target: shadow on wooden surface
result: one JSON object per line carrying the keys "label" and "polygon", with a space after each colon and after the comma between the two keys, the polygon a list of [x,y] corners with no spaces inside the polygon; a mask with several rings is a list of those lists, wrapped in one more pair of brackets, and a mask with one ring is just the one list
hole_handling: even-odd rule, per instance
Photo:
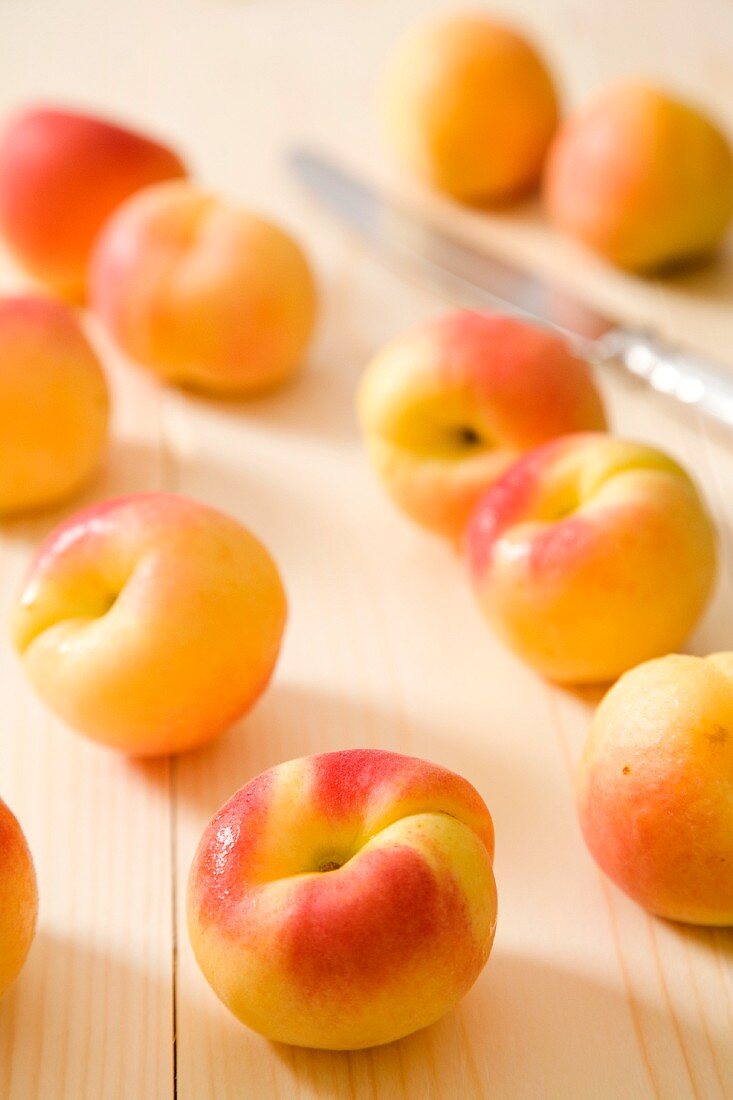
{"label": "shadow on wooden surface", "polygon": [[[705,306],[718,305],[733,306],[733,245],[704,261],[672,273],[664,280],[664,289],[675,298],[700,298]],[[733,356],[733,348],[729,357]]]}
{"label": "shadow on wooden surface", "polygon": [[[503,845],[529,842],[532,830],[521,809],[526,801],[548,802],[545,780],[511,753],[511,745],[501,755],[487,745],[484,749],[475,739],[461,738],[455,731],[434,725],[410,729],[398,713],[389,712],[365,700],[332,694],[296,684],[276,681],[256,709],[210,745],[178,759],[177,766],[186,780],[177,785],[182,813],[202,814],[207,820],[236,790],[254,776],[280,762],[303,755],[307,746],[318,752],[357,747],[380,748],[417,754],[465,775],[490,775],[490,780],[480,792],[503,825]],[[507,840],[509,828],[515,829],[515,835]]]}
{"label": "shadow on wooden surface", "polygon": [[[628,1061],[621,1065],[607,1036],[634,1036],[629,1005],[623,992],[584,975],[534,959],[495,950],[484,973],[460,1006],[430,1027],[387,1046],[360,1051],[334,1052],[295,1048],[253,1037],[223,1007],[195,998],[184,1009],[188,1028],[215,1028],[222,1045],[218,1055],[224,1067],[246,1066],[250,1062],[274,1053],[277,1060],[272,1079],[272,1097],[325,1098],[332,1100],[448,1100],[486,1100],[488,1096],[510,1100],[540,1096],[544,1100],[617,1100],[622,1095],[641,1100],[655,1095],[648,1069],[630,1040]],[[655,1010],[641,1006],[650,1027],[655,1027]],[[233,1091],[219,1094],[223,1100],[240,1095]]]}
{"label": "shadow on wooden surface", "polygon": [[[669,921],[664,921],[665,926],[671,929],[679,936],[705,951],[718,951],[728,964],[733,965],[733,928],[723,927],[707,927],[690,925]],[[733,990],[733,968],[730,973],[730,983]]]}
{"label": "shadow on wooden surface", "polygon": [[324,355],[319,355],[304,365],[296,377],[277,389],[247,398],[217,398],[193,391],[168,391],[188,403],[190,408],[207,415],[215,415],[226,423],[242,422],[251,425],[261,425],[270,433],[287,433],[334,444],[351,443],[357,440],[358,432],[354,407],[354,392],[358,375],[365,365],[366,358],[330,360]]}
{"label": "shadow on wooden surface", "polygon": [[[81,930],[77,940],[40,926],[23,972],[0,1004],[0,1094],[4,1100],[79,1100],[83,1098],[167,1097],[172,1079],[172,1018],[166,1009],[171,1000],[171,982],[145,971],[107,946],[84,942]],[[133,1057],[119,1040],[128,1033],[126,1015],[134,1002],[138,1013],[146,1016],[153,1004],[164,1010],[158,1016],[166,1033],[152,1032],[147,1039],[155,1056],[146,1065],[156,1067],[153,1080],[146,1076],[144,1059]],[[80,988],[87,991],[87,1002],[91,1007],[93,990],[105,989],[106,1013],[68,1011]],[[161,974],[170,968],[168,954],[161,960]]]}
{"label": "shadow on wooden surface", "polygon": [[3,520],[2,533],[4,538],[33,546],[67,518],[81,509],[111,497],[141,491],[141,485],[149,484],[150,491],[159,489],[161,472],[159,468],[158,448],[146,443],[112,435],[104,463],[85,489],[65,502],[52,509],[21,515]]}
{"label": "shadow on wooden surface", "polygon": [[385,1047],[359,1052],[308,1051],[272,1044],[272,1049],[292,1076],[292,1084],[305,1096],[380,1098],[384,1097],[380,1082],[397,1082],[389,1096],[440,1100],[449,1095],[468,1100],[483,1100],[490,1095],[503,1098],[542,1096],[543,1100],[567,1100],[570,1096],[609,1100],[632,1095],[639,1100],[654,1093],[642,1061],[636,1066],[620,1065],[605,1039],[609,1033],[631,1031],[630,1009],[623,993],[580,974],[533,959],[495,952],[482,977],[460,1007],[429,1028]]}

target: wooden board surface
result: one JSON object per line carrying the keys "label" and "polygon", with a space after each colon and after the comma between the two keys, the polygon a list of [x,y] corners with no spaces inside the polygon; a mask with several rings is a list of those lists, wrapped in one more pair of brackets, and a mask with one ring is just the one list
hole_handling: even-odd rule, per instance
{"label": "wooden board surface", "polygon": [[[372,110],[373,83],[391,41],[420,13],[446,5],[388,0],[3,0],[0,10],[0,113],[26,100],[51,97],[115,112],[178,139],[206,183],[278,217],[299,232],[312,250],[324,292],[320,331],[302,379],[279,394],[248,404],[222,404],[164,391],[105,348],[116,400],[114,439],[107,468],[88,498],[148,487],[182,490],[224,508],[252,527],[269,544],[285,575],[292,611],[284,652],[272,688],[252,715],[207,750],[171,763],[132,764],[67,732],[30,696],[6,640],[0,650],[0,790],[22,820],[36,859],[41,891],[40,933],[22,978],[0,1006],[0,1097],[9,1100],[193,1100],[343,1098],[363,1100],[586,1100],[718,1100],[733,1096],[733,936],[725,931],[686,930],[649,918],[602,880],[585,851],[573,816],[572,777],[593,699],[549,688],[504,650],[480,620],[458,562],[442,545],[402,521],[375,483],[360,448],[352,407],[355,382],[369,355],[388,335],[442,307],[441,299],[386,272],[299,195],[282,168],[282,152],[293,139],[316,141],[376,180],[389,178]],[[425,1032],[384,1049],[354,1054],[311,1053],[271,1045],[239,1026],[214,997],[197,969],[185,934],[184,899],[187,869],[202,827],[222,801],[251,776],[282,758],[356,744],[389,747],[425,756],[466,774],[486,797],[496,822],[500,923],[491,964],[459,1009]],[[591,4],[578,0],[518,0],[494,5],[532,28],[558,67],[570,102],[615,75],[642,72],[665,78],[714,107],[733,130],[733,8],[724,0]],[[469,213],[415,192],[438,218],[583,290],[596,301],[733,363],[733,258],[663,283],[643,283],[610,272],[549,232],[532,203],[498,216]],[[716,600],[690,643],[695,653],[730,646],[733,609],[733,453],[693,415],[666,410],[644,392],[608,373],[602,381],[618,431],[664,445],[697,475],[722,530],[723,566]],[[3,619],[31,548],[61,515],[6,525],[0,534],[0,597]],[[2,288],[20,285],[7,263]]]}

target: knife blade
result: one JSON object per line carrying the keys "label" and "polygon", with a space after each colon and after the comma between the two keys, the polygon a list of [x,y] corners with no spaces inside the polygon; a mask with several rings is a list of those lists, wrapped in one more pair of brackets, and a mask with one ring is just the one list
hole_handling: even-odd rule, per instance
{"label": "knife blade", "polygon": [[317,152],[306,148],[293,148],[288,155],[289,170],[311,196],[369,244],[382,261],[409,268],[444,293],[467,306],[514,312],[537,323],[559,330],[582,356],[599,366],[617,365],[656,391],[701,412],[720,425],[733,430],[733,372],[713,360],[676,347],[649,332],[622,327],[564,291],[502,259],[475,250],[372,187]]}

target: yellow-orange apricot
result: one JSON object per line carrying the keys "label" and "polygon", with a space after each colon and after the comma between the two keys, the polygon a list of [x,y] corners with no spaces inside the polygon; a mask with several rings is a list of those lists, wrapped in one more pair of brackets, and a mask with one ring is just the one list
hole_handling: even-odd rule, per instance
{"label": "yellow-orange apricot", "polygon": [[578,809],[584,837],[595,860],[620,888],[648,910],[666,918],[705,925],[733,925],[733,808],[729,783],[733,772],[733,652],[701,657],[674,654],[650,661],[627,672],[603,699],[595,715],[578,772]]}
{"label": "yellow-orange apricot", "polygon": [[473,508],[480,496],[522,453],[559,435],[605,427],[603,406],[589,367],[559,336],[514,317],[458,310],[438,316],[399,334],[380,351],[367,368],[359,390],[359,416],[370,459],[395,503],[416,522],[455,541],[460,539]]}
{"label": "yellow-orange apricot", "polygon": [[707,603],[715,576],[716,552],[713,524],[691,479],[677,463],[656,449],[600,433],[586,433],[557,439],[525,455],[500,478],[479,501],[467,529],[466,551],[477,598],[489,621],[518,654],[549,678],[560,682],[588,683],[609,681],[639,662],[668,652],[683,643]]}
{"label": "yellow-orange apricot", "polygon": [[187,497],[153,491],[105,501],[72,516],[45,539],[31,565],[13,612],[13,639],[29,679],[46,703],[73,728],[101,743],[139,757],[185,752],[209,741],[248,711],[265,689],[275,666],[286,617],[286,598],[278,570],[264,546],[234,519]]}
{"label": "yellow-orange apricot", "polygon": [[721,130],[701,111],[646,83],[627,82],[610,87],[560,128],[548,157],[544,188],[547,211],[556,225],[619,267],[643,273],[708,254],[719,243],[733,215],[733,149]]}
{"label": "yellow-orange apricot", "polygon": [[218,395],[245,395],[267,389],[287,380],[300,364],[315,321],[316,291],[309,264],[301,248],[283,229],[256,214],[231,205],[187,182],[177,182],[146,189],[125,203],[108,222],[96,245],[90,272],[91,303],[118,344],[132,358],[167,381]]}
{"label": "yellow-orange apricot", "polygon": [[32,858],[19,823],[4,802],[0,799],[0,997],[6,991],[21,969],[34,938],[38,907],[36,879]]}
{"label": "yellow-orange apricot", "polygon": [[59,504],[82,487],[95,471],[106,443],[109,409],[108,391],[102,368],[71,307],[47,296],[0,297],[0,516]]}
{"label": "yellow-orange apricot", "polygon": [[464,202],[475,203],[502,201],[532,189],[539,179],[545,154],[557,123],[558,103],[552,78],[541,56],[522,34],[483,13],[451,15],[431,21],[409,34],[395,52],[388,65],[382,89],[382,108],[386,129],[399,160],[424,181]]}

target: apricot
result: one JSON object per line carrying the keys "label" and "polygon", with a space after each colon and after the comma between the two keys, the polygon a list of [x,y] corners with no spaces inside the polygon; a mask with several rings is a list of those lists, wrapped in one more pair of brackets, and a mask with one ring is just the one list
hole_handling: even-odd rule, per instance
{"label": "apricot", "polygon": [[70,726],[98,742],[138,757],[184,752],[204,744],[246,714],[267,686],[277,659],[286,616],[286,598],[277,567],[263,545],[233,518],[186,497],[153,491],[109,500],[78,512],[49,535],[34,558],[13,610],[13,640],[29,679],[48,706]]}
{"label": "apricot", "polygon": [[0,516],[59,504],[83,487],[97,467],[106,443],[109,411],[108,391],[102,368],[73,311],[59,300],[37,296],[0,298]]}
{"label": "apricot", "polygon": [[109,221],[96,246],[90,270],[91,303],[117,343],[132,358],[166,381],[218,395],[246,395],[273,387],[289,379],[300,364],[316,318],[316,291],[309,264],[299,245],[284,230],[255,213],[232,206],[186,181],[148,188],[125,203]]}
{"label": "apricot", "polygon": [[184,164],[174,151],[149,137],[100,118],[72,111],[42,106],[21,112],[9,122],[0,141],[0,227],[7,246],[24,269],[63,296],[76,300],[83,298],[86,286],[87,266],[93,242],[106,219],[122,201],[144,186],[187,174]]}
{"label": "apricot", "polygon": [[733,149],[721,130],[701,111],[646,83],[627,82],[612,86],[565,123],[556,136],[548,158],[544,187],[547,210],[555,225],[619,267],[638,272],[649,272],[709,254],[719,243],[733,216]]}
{"label": "apricot", "polygon": [[365,372],[359,391],[359,416],[370,459],[392,498],[407,515],[428,529],[457,541],[479,497],[522,453],[559,435],[606,426],[603,406],[589,367],[559,336],[518,319],[496,314],[459,311],[437,316],[398,335],[377,354]]}
{"label": "apricot", "polygon": [[733,925],[733,803],[729,786],[733,770],[733,652],[706,657],[670,655],[645,663],[626,673],[604,697],[594,717],[578,772],[578,804],[581,827],[590,851],[602,869],[624,891],[647,910],[670,919],[706,925]]}
{"label": "apricot", "polygon": [[496,923],[497,901],[493,870],[494,833],[488,808],[469,782],[444,768],[397,753],[365,749],[327,753],[282,763],[250,781],[214,816],[203,836],[191,868],[188,895],[188,927],[196,958],[214,991],[242,1022],[273,1040],[315,1048],[354,1049],[390,1042],[432,1023],[457,1003],[477,979],[491,951]]}
{"label": "apricot", "polygon": [[22,968],[34,937],[38,910],[38,899],[35,872],[31,855],[19,823],[4,802],[0,799],[0,997],[7,990]]}
{"label": "apricot", "polygon": [[439,190],[467,203],[501,202],[531,189],[538,183],[545,155],[557,123],[558,103],[552,77],[538,52],[522,34],[482,13],[452,15],[433,20],[411,32],[397,48],[387,68],[382,91],[382,109],[386,129],[398,158],[411,172]]}
{"label": "apricot", "polygon": [[690,477],[676,462],[655,448],[597,433],[585,433],[555,440],[521,458],[480,499],[466,531],[466,554],[477,598],[487,618],[517,654],[550,679],[570,684],[611,681],[633,665],[676,649],[692,630],[710,595],[716,571],[716,540],[712,521]]}

